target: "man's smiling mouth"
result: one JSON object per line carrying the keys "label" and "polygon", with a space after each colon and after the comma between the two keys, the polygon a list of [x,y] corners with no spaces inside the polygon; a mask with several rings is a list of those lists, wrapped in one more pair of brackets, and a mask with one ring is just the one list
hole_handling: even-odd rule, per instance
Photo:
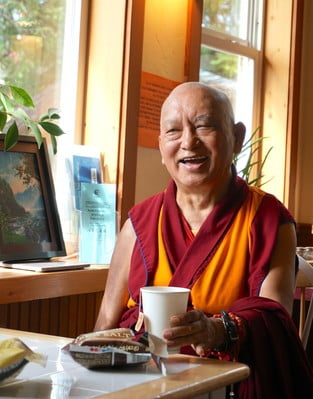
{"label": "man's smiling mouth", "polygon": [[180,160],[179,163],[180,163],[187,164],[185,163],[199,164],[204,162],[209,158],[206,156],[201,156],[199,157],[187,157]]}

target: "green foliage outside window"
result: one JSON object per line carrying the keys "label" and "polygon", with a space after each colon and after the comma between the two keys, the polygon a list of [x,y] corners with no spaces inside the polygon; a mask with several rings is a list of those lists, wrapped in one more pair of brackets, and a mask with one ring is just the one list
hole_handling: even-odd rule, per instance
{"label": "green foliage outside window", "polygon": [[65,11],[65,0],[0,0],[0,82],[22,87],[33,95],[42,91],[50,84],[54,83],[57,72],[62,61],[61,57],[57,55],[61,54],[60,44],[56,37],[56,32],[61,33],[64,25]]}
{"label": "green foliage outside window", "polygon": [[240,6],[241,0],[203,0],[203,13],[202,26],[208,28],[213,29],[216,31],[223,32],[229,34],[233,36],[238,36],[240,31],[240,17],[239,19],[240,12]]}
{"label": "green foliage outside window", "polygon": [[59,40],[64,36],[64,28],[66,0],[0,0],[0,133],[5,133],[5,149],[7,150],[13,147],[21,134],[34,134],[39,147],[42,142],[42,133],[46,132],[50,135],[54,153],[58,152],[56,138],[65,132],[56,124],[60,117],[58,111],[54,108],[50,108],[41,116],[36,115],[46,108],[46,103],[54,102],[57,95],[55,88],[55,82],[60,81],[60,73],[62,62],[63,42]]}
{"label": "green foliage outside window", "polygon": [[[238,36],[240,30],[239,21],[240,23],[239,12],[240,0],[204,0],[203,5],[203,12],[202,27],[234,36]],[[236,79],[238,72],[238,56],[224,52],[202,45],[201,48],[201,67],[204,71],[208,69],[211,73],[227,79]]]}
{"label": "green foliage outside window", "polygon": [[208,65],[211,73],[227,79],[236,79],[238,72],[238,56],[223,52],[215,50],[204,45],[201,45],[201,69],[206,70]]}

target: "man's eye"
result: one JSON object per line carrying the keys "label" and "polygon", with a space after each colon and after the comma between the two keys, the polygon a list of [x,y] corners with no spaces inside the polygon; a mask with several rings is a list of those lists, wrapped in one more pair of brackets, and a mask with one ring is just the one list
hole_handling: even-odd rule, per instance
{"label": "man's eye", "polygon": [[200,123],[196,125],[197,130],[199,128],[214,129],[214,126],[213,126],[209,124],[204,123]]}
{"label": "man's eye", "polygon": [[165,134],[167,135],[165,136],[175,136],[180,134],[182,132],[179,129],[175,128],[170,128],[172,129],[168,129]]}
{"label": "man's eye", "polygon": [[163,135],[164,139],[168,141],[173,141],[178,139],[181,135],[181,131],[180,129],[172,128],[167,130],[166,130]]}
{"label": "man's eye", "polygon": [[215,130],[215,127],[213,126],[201,124],[202,125],[197,125],[196,128],[197,131],[205,132],[207,133],[211,132]]}

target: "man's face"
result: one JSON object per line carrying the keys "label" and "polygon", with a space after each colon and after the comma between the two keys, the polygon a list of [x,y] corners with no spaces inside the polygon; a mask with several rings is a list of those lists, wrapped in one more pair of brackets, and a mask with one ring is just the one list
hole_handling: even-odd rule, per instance
{"label": "man's face", "polygon": [[234,127],[226,104],[220,100],[215,99],[211,92],[198,86],[186,85],[186,87],[181,87],[168,98],[163,107],[161,115],[161,129],[159,143],[163,163],[178,187],[194,188],[209,184],[218,184],[229,179],[231,162],[237,145],[235,142]]}

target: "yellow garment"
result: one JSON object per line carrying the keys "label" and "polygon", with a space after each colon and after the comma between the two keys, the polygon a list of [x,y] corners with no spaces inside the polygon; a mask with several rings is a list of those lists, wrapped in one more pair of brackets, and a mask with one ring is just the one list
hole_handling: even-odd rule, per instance
{"label": "yellow garment", "polygon": [[[237,214],[230,228],[221,242],[212,258],[204,271],[192,287],[191,292],[192,305],[196,308],[208,313],[216,313],[223,309],[227,309],[235,300],[247,294],[246,289],[246,277],[248,273],[248,260],[250,243],[249,238],[249,230],[256,212],[259,206],[263,196],[256,196],[252,194],[255,192],[262,192],[256,188],[252,189],[243,205]],[[153,285],[169,285],[172,275],[164,245],[161,232],[161,226],[162,212],[161,210],[158,225],[159,262],[154,279]]]}

